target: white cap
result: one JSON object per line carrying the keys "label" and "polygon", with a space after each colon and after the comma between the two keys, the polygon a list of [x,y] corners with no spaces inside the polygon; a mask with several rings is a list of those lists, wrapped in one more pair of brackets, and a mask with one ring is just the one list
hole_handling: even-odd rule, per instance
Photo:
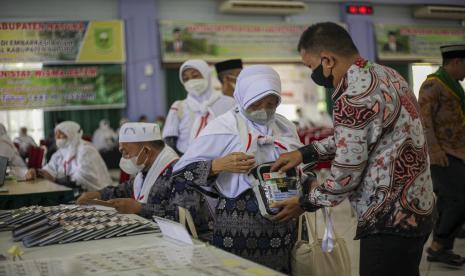
{"label": "white cap", "polygon": [[160,129],[158,125],[153,123],[147,123],[129,122],[131,123],[126,123],[121,126],[119,133],[119,142],[144,142],[149,141],[162,140]]}

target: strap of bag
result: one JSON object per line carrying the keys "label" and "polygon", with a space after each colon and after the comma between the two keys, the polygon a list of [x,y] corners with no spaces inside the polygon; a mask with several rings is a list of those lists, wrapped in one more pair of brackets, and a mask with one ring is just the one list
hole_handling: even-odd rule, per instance
{"label": "strap of bag", "polygon": [[322,208],[323,215],[325,227],[324,234],[322,242],[322,248],[323,252],[331,253],[334,248],[335,240],[334,233],[335,235],[335,233],[332,219],[329,213],[326,209],[327,208]]}
{"label": "strap of bag", "polygon": [[249,136],[248,129],[248,128],[244,119],[238,114],[239,110],[237,109],[236,109],[231,112],[233,112],[236,119],[237,125],[238,130],[240,139],[242,146],[242,151],[245,152],[247,151],[248,139],[249,139],[248,134]]}
{"label": "strap of bag", "polygon": [[179,218],[180,223],[184,226],[186,227],[186,221],[187,223],[187,227],[190,231],[192,235],[193,238],[198,239],[198,237],[194,222],[193,223],[193,219],[189,211],[186,209],[182,207],[178,206]]}
{"label": "strap of bag", "polygon": [[316,214],[313,215],[314,219],[313,227],[311,222],[312,220],[312,214],[308,212],[305,212],[304,214],[299,217],[299,228],[298,237],[300,241],[302,236],[302,231],[303,219],[305,219],[307,228],[307,232],[309,240],[309,244],[312,243],[309,238],[311,237],[313,241],[313,243],[317,243],[318,241],[317,223],[316,220]]}

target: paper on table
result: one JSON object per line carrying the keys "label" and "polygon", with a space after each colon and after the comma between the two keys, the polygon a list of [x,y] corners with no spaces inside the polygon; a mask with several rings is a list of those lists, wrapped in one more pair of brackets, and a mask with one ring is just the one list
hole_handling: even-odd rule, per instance
{"label": "paper on table", "polygon": [[0,262],[0,276],[40,276],[40,274],[39,270],[34,262],[35,261],[18,261],[14,262]]}
{"label": "paper on table", "polygon": [[164,237],[167,237],[186,244],[193,245],[193,242],[189,234],[186,229],[182,224],[163,218],[154,216],[154,218],[161,230]]}

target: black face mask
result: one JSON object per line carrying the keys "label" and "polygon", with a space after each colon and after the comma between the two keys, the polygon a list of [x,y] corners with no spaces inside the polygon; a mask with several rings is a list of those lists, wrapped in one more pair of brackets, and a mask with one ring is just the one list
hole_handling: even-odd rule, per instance
{"label": "black face mask", "polygon": [[318,85],[327,88],[334,88],[333,83],[332,67],[330,73],[330,74],[328,77],[324,76],[322,62],[321,60],[319,67],[318,65],[313,71],[311,75],[312,80]]}

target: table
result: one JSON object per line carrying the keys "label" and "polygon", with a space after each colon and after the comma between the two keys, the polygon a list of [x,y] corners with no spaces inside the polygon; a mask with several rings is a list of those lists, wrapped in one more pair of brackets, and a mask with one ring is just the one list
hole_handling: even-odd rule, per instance
{"label": "table", "polygon": [[26,206],[36,205],[47,206],[56,205],[69,202],[74,200],[73,190],[72,189],[55,183],[45,179],[38,179],[31,181],[26,181],[6,180],[3,187],[8,189],[8,192],[4,192],[0,193],[0,209],[14,209]]}
{"label": "table", "polygon": [[[0,254],[7,255],[7,250],[13,245],[19,245],[24,252],[23,261],[36,264],[43,258],[48,258],[49,263],[55,262],[69,264],[69,267],[78,267],[81,275],[101,276],[106,275],[117,276],[142,275],[213,275],[217,276],[224,275],[284,275],[270,269],[198,241],[195,241],[194,246],[181,244],[173,240],[164,238],[159,234],[151,234],[74,243],[59,245],[53,245],[42,247],[24,248],[21,243],[13,243],[11,232],[0,232]],[[191,264],[183,262],[175,269],[165,266],[162,259],[146,259],[147,266],[134,269],[120,269],[117,258],[126,252],[133,252],[131,258],[138,258],[146,248],[156,248],[163,249],[169,259],[182,259],[181,253],[193,254],[195,252],[211,259],[212,264],[203,267],[196,265],[193,260]],[[86,268],[78,261],[88,256],[88,263],[94,262],[99,263],[99,259],[103,254],[110,255],[111,259],[106,259],[107,264],[98,271],[86,274]],[[0,262],[0,266],[6,264],[6,262]],[[70,275],[68,270],[66,274]]]}

